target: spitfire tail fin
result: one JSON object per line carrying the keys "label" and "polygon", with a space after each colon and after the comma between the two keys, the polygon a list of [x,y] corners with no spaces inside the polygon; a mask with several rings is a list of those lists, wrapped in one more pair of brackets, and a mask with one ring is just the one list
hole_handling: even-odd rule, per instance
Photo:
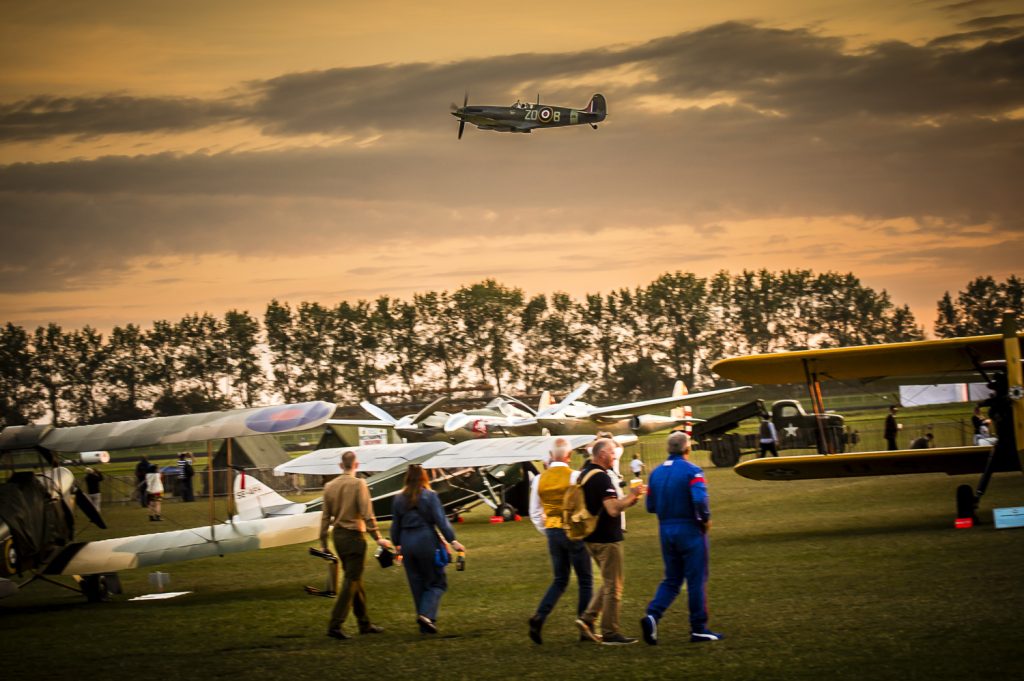
{"label": "spitfire tail fin", "polygon": [[540,414],[550,407],[554,404],[554,402],[551,396],[550,391],[544,390],[541,395],[539,399],[538,408],[536,413]]}
{"label": "spitfire tail fin", "polygon": [[[673,419],[681,419],[688,418],[693,416],[692,407],[688,405],[682,405],[671,410],[670,414]],[[681,397],[689,393],[683,381],[677,380],[675,383],[672,394],[673,397]],[[688,424],[684,427],[687,434],[692,434],[692,424]]]}
{"label": "spitfire tail fin", "polygon": [[592,97],[587,107],[582,111],[585,113],[597,114],[601,116],[602,120],[607,114],[607,108],[606,101],[603,95],[599,94],[592,95]]}

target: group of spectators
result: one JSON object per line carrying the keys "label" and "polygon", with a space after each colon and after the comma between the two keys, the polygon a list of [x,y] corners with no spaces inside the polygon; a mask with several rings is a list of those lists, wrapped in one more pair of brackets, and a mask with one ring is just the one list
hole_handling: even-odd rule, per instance
{"label": "group of spectators", "polygon": [[[135,467],[136,489],[141,507],[149,510],[149,521],[162,521],[162,501],[165,490],[163,482],[163,475],[156,464],[149,461],[147,457],[142,456]],[[194,491],[193,486],[194,468],[192,454],[188,452],[180,452],[178,458],[177,463],[173,472],[176,495],[186,502],[194,502]]]}
{"label": "group of spectators", "polygon": [[[611,437],[599,437],[591,446],[589,459],[579,472],[569,468],[571,448],[564,438],[555,439],[544,470],[534,481],[531,504],[533,521],[546,536],[554,578],[529,621],[529,639],[541,645],[543,624],[568,586],[571,573],[575,571],[579,590],[575,621],[581,640],[610,645],[634,644],[639,639],[625,635],[620,627],[620,610],[624,583],[623,512],[646,495],[646,510],[657,515],[665,574],[639,623],[645,643],[658,644],[658,623],[686,583],[690,616],[690,642],[719,641],[723,635],[709,630],[705,589],[707,580],[708,550],[707,534],[711,524],[706,483],[701,469],[689,461],[690,437],[684,432],[672,432],[667,441],[668,459],[653,471],[647,486],[640,478],[644,463],[636,456],[629,466],[635,478],[625,490],[617,482],[617,459],[622,450]],[[329,619],[327,635],[343,641],[352,637],[341,628],[349,613],[354,613],[360,634],[377,634],[384,630],[370,620],[362,581],[367,545],[365,534],[370,533],[382,551],[396,551],[404,567],[416,612],[416,624],[423,635],[436,634],[439,603],[447,587],[445,568],[450,559],[448,544],[462,556],[466,548],[458,542],[436,493],[430,489],[427,474],[419,465],[409,465],[401,492],[393,498],[390,542],[376,524],[367,483],[356,476],[359,461],[351,450],[341,457],[341,474],[325,486],[320,542],[326,552],[330,536],[344,575]],[[581,494],[589,521],[587,533],[579,539],[568,534],[567,505]],[[601,574],[601,587],[594,588],[593,564]]]}

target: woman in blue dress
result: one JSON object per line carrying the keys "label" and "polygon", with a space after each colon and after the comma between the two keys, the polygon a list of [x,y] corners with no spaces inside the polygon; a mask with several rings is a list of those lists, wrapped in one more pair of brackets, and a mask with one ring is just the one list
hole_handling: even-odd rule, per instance
{"label": "woman in blue dress", "polygon": [[455,539],[455,534],[445,514],[437,494],[430,489],[428,476],[421,466],[414,464],[408,467],[402,491],[394,498],[392,511],[391,538],[401,555],[417,612],[417,620],[421,633],[437,634],[436,620],[440,600],[447,588],[445,568],[438,559],[438,548],[445,552],[438,532],[458,551],[465,552],[464,546]]}

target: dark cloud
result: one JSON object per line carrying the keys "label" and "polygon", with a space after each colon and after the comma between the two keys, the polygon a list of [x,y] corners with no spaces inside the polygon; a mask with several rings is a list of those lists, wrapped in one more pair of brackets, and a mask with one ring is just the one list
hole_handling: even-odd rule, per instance
{"label": "dark cloud", "polygon": [[1002,26],[1009,24],[1019,23],[1024,21],[1024,13],[1016,13],[1012,14],[1006,14],[994,16],[988,16],[978,17],[961,22],[959,26],[965,28],[978,29]]}
{"label": "dark cloud", "polygon": [[[930,116],[958,113],[997,114],[1024,104],[1024,41],[1018,38],[962,50],[948,49],[966,40],[1010,38],[1015,29],[995,28],[937,38],[925,47],[896,42],[876,44],[860,52],[848,52],[843,40],[802,29],[784,30],[730,22],[629,47],[599,49],[559,54],[519,54],[441,64],[391,64],[290,74],[244,85],[244,93],[220,100],[116,96],[97,98],[41,98],[0,106],[0,139],[34,139],[63,134],[81,135],[197,129],[232,121],[256,124],[273,136],[315,133],[343,135],[371,131],[427,131],[447,118],[447,106],[469,90],[471,102],[504,103],[514,93],[544,90],[545,100],[583,106],[592,92],[601,89],[597,74],[604,68],[631,68],[655,76],[631,87],[618,87],[619,97],[657,95],[690,98],[729,96],[751,106],[805,119],[863,114]],[[612,112],[628,103],[629,99],[612,100]]]}
{"label": "dark cloud", "polygon": [[60,135],[95,136],[114,133],[143,133],[160,131],[165,132],[198,129],[239,119],[244,113],[237,105],[225,100],[210,101],[193,98],[143,98],[124,95],[110,95],[102,97],[85,98],[41,96],[0,106],[0,141],[40,139]]}
{"label": "dark cloud", "polygon": [[1017,37],[1024,33],[1024,27],[1017,28],[1005,27],[992,27],[968,32],[953,34],[944,36],[931,40],[928,44],[929,47],[936,47],[953,46],[964,43],[975,42],[983,40],[992,40],[1005,39]]}
{"label": "dark cloud", "polygon": [[[892,41],[850,53],[842,40],[806,30],[783,30],[742,23],[727,23],[638,45],[552,55],[523,54],[450,63],[385,65],[294,74],[248,85],[245,96],[217,101],[115,98],[53,100],[45,98],[0,107],[0,140],[122,131],[183,130],[234,121],[258,124],[272,134],[384,132],[377,143],[288,150],[127,156],[0,167],[0,218],[7,257],[0,269],[0,292],[73,289],[117,281],[133,258],[219,254],[250,256],[344,252],[347,243],[430,244],[440,237],[537,234],[555,249],[562,234],[659,225],[691,225],[706,244],[695,255],[718,253],[713,243],[728,238],[719,225],[730,220],[848,215],[869,219],[912,218],[931,231],[988,223],[1013,234],[1023,233],[1024,195],[1017,187],[1024,171],[1024,121],[1006,115],[1024,105],[1024,39],[1014,38],[966,48],[960,39],[921,47]],[[505,102],[510,92],[543,90],[545,100],[582,105],[593,91],[604,90],[610,101],[610,120],[596,132],[586,127],[513,136],[470,129],[460,143],[446,107],[469,86],[471,102]],[[647,76],[633,84],[601,87],[598,70],[632,68]],[[703,104],[649,109],[642,97]],[[452,273],[475,277],[481,270],[452,269]]]}

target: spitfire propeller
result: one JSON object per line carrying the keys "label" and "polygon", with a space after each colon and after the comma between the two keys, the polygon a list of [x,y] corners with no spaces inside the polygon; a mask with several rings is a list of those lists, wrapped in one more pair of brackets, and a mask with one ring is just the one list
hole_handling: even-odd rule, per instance
{"label": "spitfire propeller", "polygon": [[[451,106],[452,111],[457,113],[463,111],[468,104],[468,90],[464,96],[464,101],[461,110],[457,104],[453,102]],[[458,139],[461,139],[464,131],[465,124],[465,120],[460,118],[459,128],[458,133]]]}

